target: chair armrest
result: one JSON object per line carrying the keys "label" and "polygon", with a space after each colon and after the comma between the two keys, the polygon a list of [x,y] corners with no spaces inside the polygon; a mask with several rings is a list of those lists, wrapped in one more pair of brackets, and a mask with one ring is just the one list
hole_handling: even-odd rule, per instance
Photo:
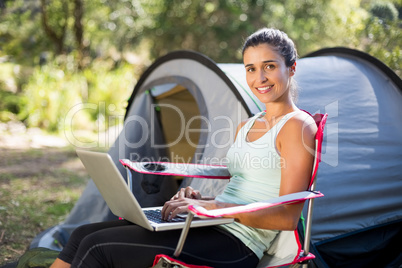
{"label": "chair armrest", "polygon": [[222,165],[199,164],[183,163],[157,162],[137,162],[131,161],[127,159],[120,159],[120,163],[124,166],[129,168],[134,171],[139,173],[159,175],[177,176],[192,177],[199,178],[222,179],[229,179],[231,175],[230,174],[227,167]]}
{"label": "chair armrest", "polygon": [[324,196],[321,192],[315,191],[304,191],[281,196],[264,201],[252,203],[250,204],[231,207],[221,209],[207,210],[200,206],[193,205],[189,206],[189,210],[194,214],[201,217],[221,217],[227,215],[231,215],[240,213],[251,212],[267,208],[272,207],[301,202],[309,199],[316,198]]}
{"label": "chair armrest", "polygon": [[181,252],[194,214],[200,217],[221,217],[227,215],[231,215],[235,214],[255,211],[266,208],[288,204],[302,202],[306,200],[324,196],[321,192],[305,191],[302,192],[294,193],[274,198],[264,201],[252,203],[247,205],[243,205],[221,209],[207,210],[200,206],[196,206],[192,205],[189,208],[190,212],[186,220],[185,226],[182,231],[178,244],[174,253],[175,258],[179,256]]}

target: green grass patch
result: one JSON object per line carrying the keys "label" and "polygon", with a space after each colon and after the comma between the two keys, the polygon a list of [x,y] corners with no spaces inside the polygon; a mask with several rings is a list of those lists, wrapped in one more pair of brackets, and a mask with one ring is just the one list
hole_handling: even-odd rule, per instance
{"label": "green grass patch", "polygon": [[17,259],[27,250],[33,238],[41,232],[63,221],[79,198],[87,183],[88,177],[76,156],[73,148],[55,149],[44,149],[10,150],[0,148],[0,153],[10,161],[0,161],[0,261],[0,266]]}

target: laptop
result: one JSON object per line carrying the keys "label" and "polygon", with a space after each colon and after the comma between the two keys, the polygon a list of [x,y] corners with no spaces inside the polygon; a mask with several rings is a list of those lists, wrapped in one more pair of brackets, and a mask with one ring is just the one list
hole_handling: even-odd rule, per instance
{"label": "laptop", "polygon": [[[141,208],[135,197],[129,189],[127,184],[108,153],[104,153],[80,150],[76,150],[78,156],[84,165],[87,171],[97,187],[113,214],[117,216],[125,219],[142,227],[151,231],[161,231],[178,229],[182,229],[185,224],[185,216],[177,217],[170,221],[162,221],[160,211],[162,207]],[[235,220],[231,218],[202,218],[194,217],[190,227],[199,227],[224,224],[230,223]]]}

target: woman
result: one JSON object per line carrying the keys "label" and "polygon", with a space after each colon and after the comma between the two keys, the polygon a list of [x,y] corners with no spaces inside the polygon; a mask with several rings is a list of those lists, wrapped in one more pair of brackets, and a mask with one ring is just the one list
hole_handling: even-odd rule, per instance
{"label": "woman", "polygon": [[[199,192],[189,187],[180,190],[170,201],[166,202],[162,210],[162,218],[170,219],[187,210],[188,205],[200,205],[208,209],[222,208],[264,200],[277,196],[307,190],[312,170],[313,156],[310,152],[314,149],[314,138],[316,131],[316,125],[311,117],[297,108],[292,99],[296,89],[293,77],[295,73],[297,53],[293,43],[284,32],[273,29],[262,29],[248,37],[243,47],[243,58],[248,86],[266,107],[265,111],[238,125],[235,141],[227,155],[229,162],[228,167],[232,177],[223,193],[214,199],[203,198]],[[183,262],[218,267],[255,267],[280,230],[295,230],[303,204],[293,204],[252,212],[229,216],[236,218],[234,223],[216,227],[195,228],[190,231],[180,258]],[[77,228],[73,233],[67,244],[52,267],[120,267],[150,267],[156,254],[172,255],[181,231],[151,232],[125,221],[115,221],[88,225]]]}

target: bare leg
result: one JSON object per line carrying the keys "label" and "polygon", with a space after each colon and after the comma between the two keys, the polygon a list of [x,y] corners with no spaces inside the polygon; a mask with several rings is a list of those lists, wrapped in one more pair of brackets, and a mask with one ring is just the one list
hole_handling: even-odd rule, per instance
{"label": "bare leg", "polygon": [[58,258],[57,258],[54,263],[49,267],[52,268],[70,268],[71,264],[65,262]]}

